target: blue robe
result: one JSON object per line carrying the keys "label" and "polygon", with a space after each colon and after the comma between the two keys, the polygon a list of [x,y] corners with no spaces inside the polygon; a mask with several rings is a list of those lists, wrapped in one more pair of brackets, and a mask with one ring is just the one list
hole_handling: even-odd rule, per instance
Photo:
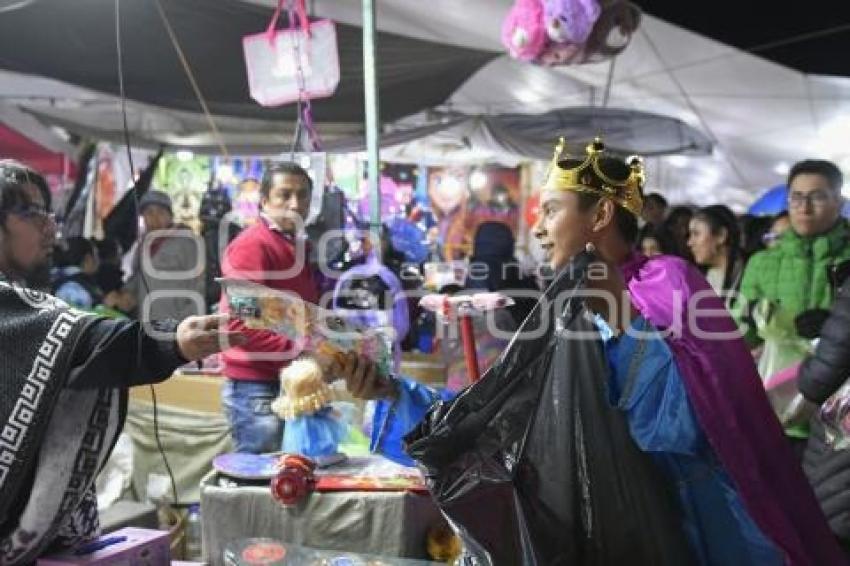
{"label": "blue robe", "polygon": [[625,414],[632,437],[642,450],[649,453],[675,485],[683,516],[684,529],[691,543],[694,553],[703,565],[784,565],[784,556],[761,531],[747,512],[737,491],[707,441],[694,414],[672,354],[667,344],[644,318],[639,317],[632,322],[633,330],[648,333],[648,337],[637,339],[627,333],[614,339],[604,322],[597,320],[605,345],[605,351],[611,370],[608,381],[609,401]]}
{"label": "blue robe", "polygon": [[[771,566],[784,564],[783,554],[761,531],[747,512],[737,491],[707,441],[694,414],[672,354],[667,344],[642,316],[632,322],[632,329],[645,333],[639,339],[626,333],[615,339],[602,319],[596,319],[604,344],[605,354],[611,369],[607,381],[610,403],[624,412],[633,439],[642,450],[649,453],[675,485],[685,530],[695,555],[703,566]],[[403,451],[400,439],[424,417],[433,401],[452,395],[444,391],[436,391],[412,380],[399,378],[399,397],[394,401],[380,401],[376,407],[371,448],[400,463],[412,465],[412,461]]]}

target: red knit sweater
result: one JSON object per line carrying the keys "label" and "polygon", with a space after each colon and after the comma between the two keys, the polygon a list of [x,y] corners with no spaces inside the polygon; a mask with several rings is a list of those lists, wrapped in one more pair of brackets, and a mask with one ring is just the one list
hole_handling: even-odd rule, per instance
{"label": "red knit sweater", "polygon": [[[296,246],[294,240],[277,231],[271,229],[261,218],[257,223],[240,233],[227,247],[222,262],[222,273],[224,277],[253,281],[273,289],[295,293],[307,302],[318,303],[318,290],[307,262],[307,252],[304,246]],[[280,369],[288,364],[293,357],[293,344],[283,336],[267,331],[247,329],[241,321],[231,321],[230,330],[240,330],[250,338],[245,345],[229,349],[223,353],[224,375],[229,378],[240,380],[277,380]],[[221,312],[227,312],[228,306],[224,295],[221,301]]]}

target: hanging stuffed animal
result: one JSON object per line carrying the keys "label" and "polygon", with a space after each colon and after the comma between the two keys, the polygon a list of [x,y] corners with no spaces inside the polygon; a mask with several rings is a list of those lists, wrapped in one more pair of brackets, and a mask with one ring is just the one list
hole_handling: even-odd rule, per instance
{"label": "hanging stuffed animal", "polygon": [[502,43],[508,50],[511,56],[519,60],[532,61],[542,52],[546,44],[547,38],[546,30],[544,26],[544,10],[541,0],[517,0],[504,21],[502,28]]}
{"label": "hanging stuffed animal", "polygon": [[557,43],[568,43],[578,45],[584,44],[589,36],[601,12],[601,8],[597,0],[544,0],[544,15],[547,34],[550,40]]}
{"label": "hanging stuffed animal", "polygon": [[549,43],[536,62],[544,66],[556,66],[583,63],[586,57],[586,52],[583,45],[567,43]]}
{"label": "hanging stuffed animal", "polygon": [[628,0],[516,0],[503,23],[501,37],[503,44],[513,58],[548,66],[579,64],[602,61],[615,56],[626,48],[640,21],[640,9]]}
{"label": "hanging stuffed animal", "polygon": [[315,459],[319,465],[325,465],[342,460],[338,450],[339,443],[347,437],[349,430],[340,413],[331,406],[332,392],[324,380],[322,369],[314,358],[302,358],[294,361],[280,372],[283,395],[272,402],[272,410],[282,419],[286,421],[282,446],[283,453],[299,454]]}
{"label": "hanging stuffed animal", "polygon": [[[596,62],[607,60],[621,53],[627,46],[640,21],[640,8],[626,0],[587,0],[546,0],[546,23],[548,36],[550,40],[534,62],[546,66],[573,65]],[[577,43],[572,39],[583,39]]]}

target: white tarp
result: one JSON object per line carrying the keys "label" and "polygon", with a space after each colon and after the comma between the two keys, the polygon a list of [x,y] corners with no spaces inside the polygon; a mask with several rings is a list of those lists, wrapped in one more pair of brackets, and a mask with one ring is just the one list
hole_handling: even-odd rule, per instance
{"label": "white tarp", "polygon": [[[791,163],[807,157],[827,157],[850,166],[850,79],[806,75],[645,15],[641,27],[628,48],[615,61],[608,106],[666,115],[692,125],[715,143],[712,156],[649,158],[650,177],[648,190],[662,190],[673,202],[711,203],[721,201],[741,210],[765,188],[781,182]],[[543,68],[500,56],[471,77],[437,110],[461,112],[468,115],[544,112],[565,107],[602,105],[610,66],[608,62],[575,67]],[[402,35],[480,49],[502,51],[498,32],[511,0],[431,0],[419,3],[408,0],[383,0],[377,3],[378,29]],[[121,117],[117,98],[49,80],[0,72],[0,94],[7,105],[30,112],[44,122],[68,126],[82,132],[107,130],[112,141],[121,141]],[[129,116],[135,142],[150,146],[162,143],[210,152],[218,151],[203,116],[130,102]],[[292,124],[217,117],[217,123],[232,154],[275,153],[291,141]],[[445,153],[447,161],[453,160],[451,149],[463,139],[447,139],[446,132],[383,152],[387,160],[402,155]],[[318,0],[310,3],[315,14],[351,24],[360,24],[360,0]],[[323,139],[347,138],[360,131],[360,125],[318,124]],[[277,0],[243,0],[272,7]]]}
{"label": "white tarp", "polygon": [[[650,183],[676,201],[700,204],[726,202],[741,210],[764,189],[783,181],[789,166],[801,158],[816,157],[835,159],[850,171],[850,78],[807,75],[644,14],[641,27],[628,48],[616,59],[609,106],[663,114],[683,120],[704,132],[717,143],[714,156],[693,158],[663,158],[650,160]],[[450,109],[468,113],[544,112],[555,108],[602,103],[610,63],[603,63],[554,69],[535,66],[502,56],[483,68],[450,98]],[[377,25],[380,30],[477,49],[503,50],[499,40],[502,19],[513,2],[509,0],[431,0],[422,3],[405,0],[383,0],[377,3]],[[353,24],[361,24],[360,0],[316,0],[312,3],[317,14]],[[245,0],[270,6],[273,0]]]}

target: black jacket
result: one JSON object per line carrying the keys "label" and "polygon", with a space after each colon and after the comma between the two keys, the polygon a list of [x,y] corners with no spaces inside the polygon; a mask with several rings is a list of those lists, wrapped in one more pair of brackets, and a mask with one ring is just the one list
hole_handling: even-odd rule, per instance
{"label": "black jacket", "polygon": [[811,420],[810,434],[803,457],[803,468],[824,514],[833,533],[844,543],[850,542],[850,488],[850,450],[835,450],[826,442],[824,426],[817,418]]}
{"label": "black jacket", "polygon": [[850,376],[850,281],[846,280],[839,289],[829,315],[821,330],[820,340],[813,355],[808,357],[801,366],[798,379],[798,388],[805,398],[817,404],[821,404],[838,390]]}
{"label": "black jacket", "polygon": [[[820,331],[820,340],[814,354],[803,362],[798,375],[798,388],[806,399],[820,405],[841,388],[850,375],[850,281],[844,276],[832,281],[836,285],[843,282],[836,292],[836,298]],[[808,443],[803,458],[803,467],[832,530],[842,541],[850,542],[850,450],[835,450],[826,442],[824,426],[818,418],[812,418]]]}
{"label": "black jacket", "polygon": [[[126,411],[127,389],[132,386],[158,383],[168,378],[176,368],[187,362],[180,353],[173,336],[177,323],[173,321],[155,322],[152,327],[163,335],[158,339],[151,335],[141,322],[95,317],[83,330],[76,343],[65,383],[69,389],[122,388],[121,427]],[[23,487],[10,504],[7,522],[0,521],[0,540],[6,537],[15,526],[30,496],[35,475],[35,466],[31,466]],[[7,360],[9,344],[0,344],[0,359]]]}

